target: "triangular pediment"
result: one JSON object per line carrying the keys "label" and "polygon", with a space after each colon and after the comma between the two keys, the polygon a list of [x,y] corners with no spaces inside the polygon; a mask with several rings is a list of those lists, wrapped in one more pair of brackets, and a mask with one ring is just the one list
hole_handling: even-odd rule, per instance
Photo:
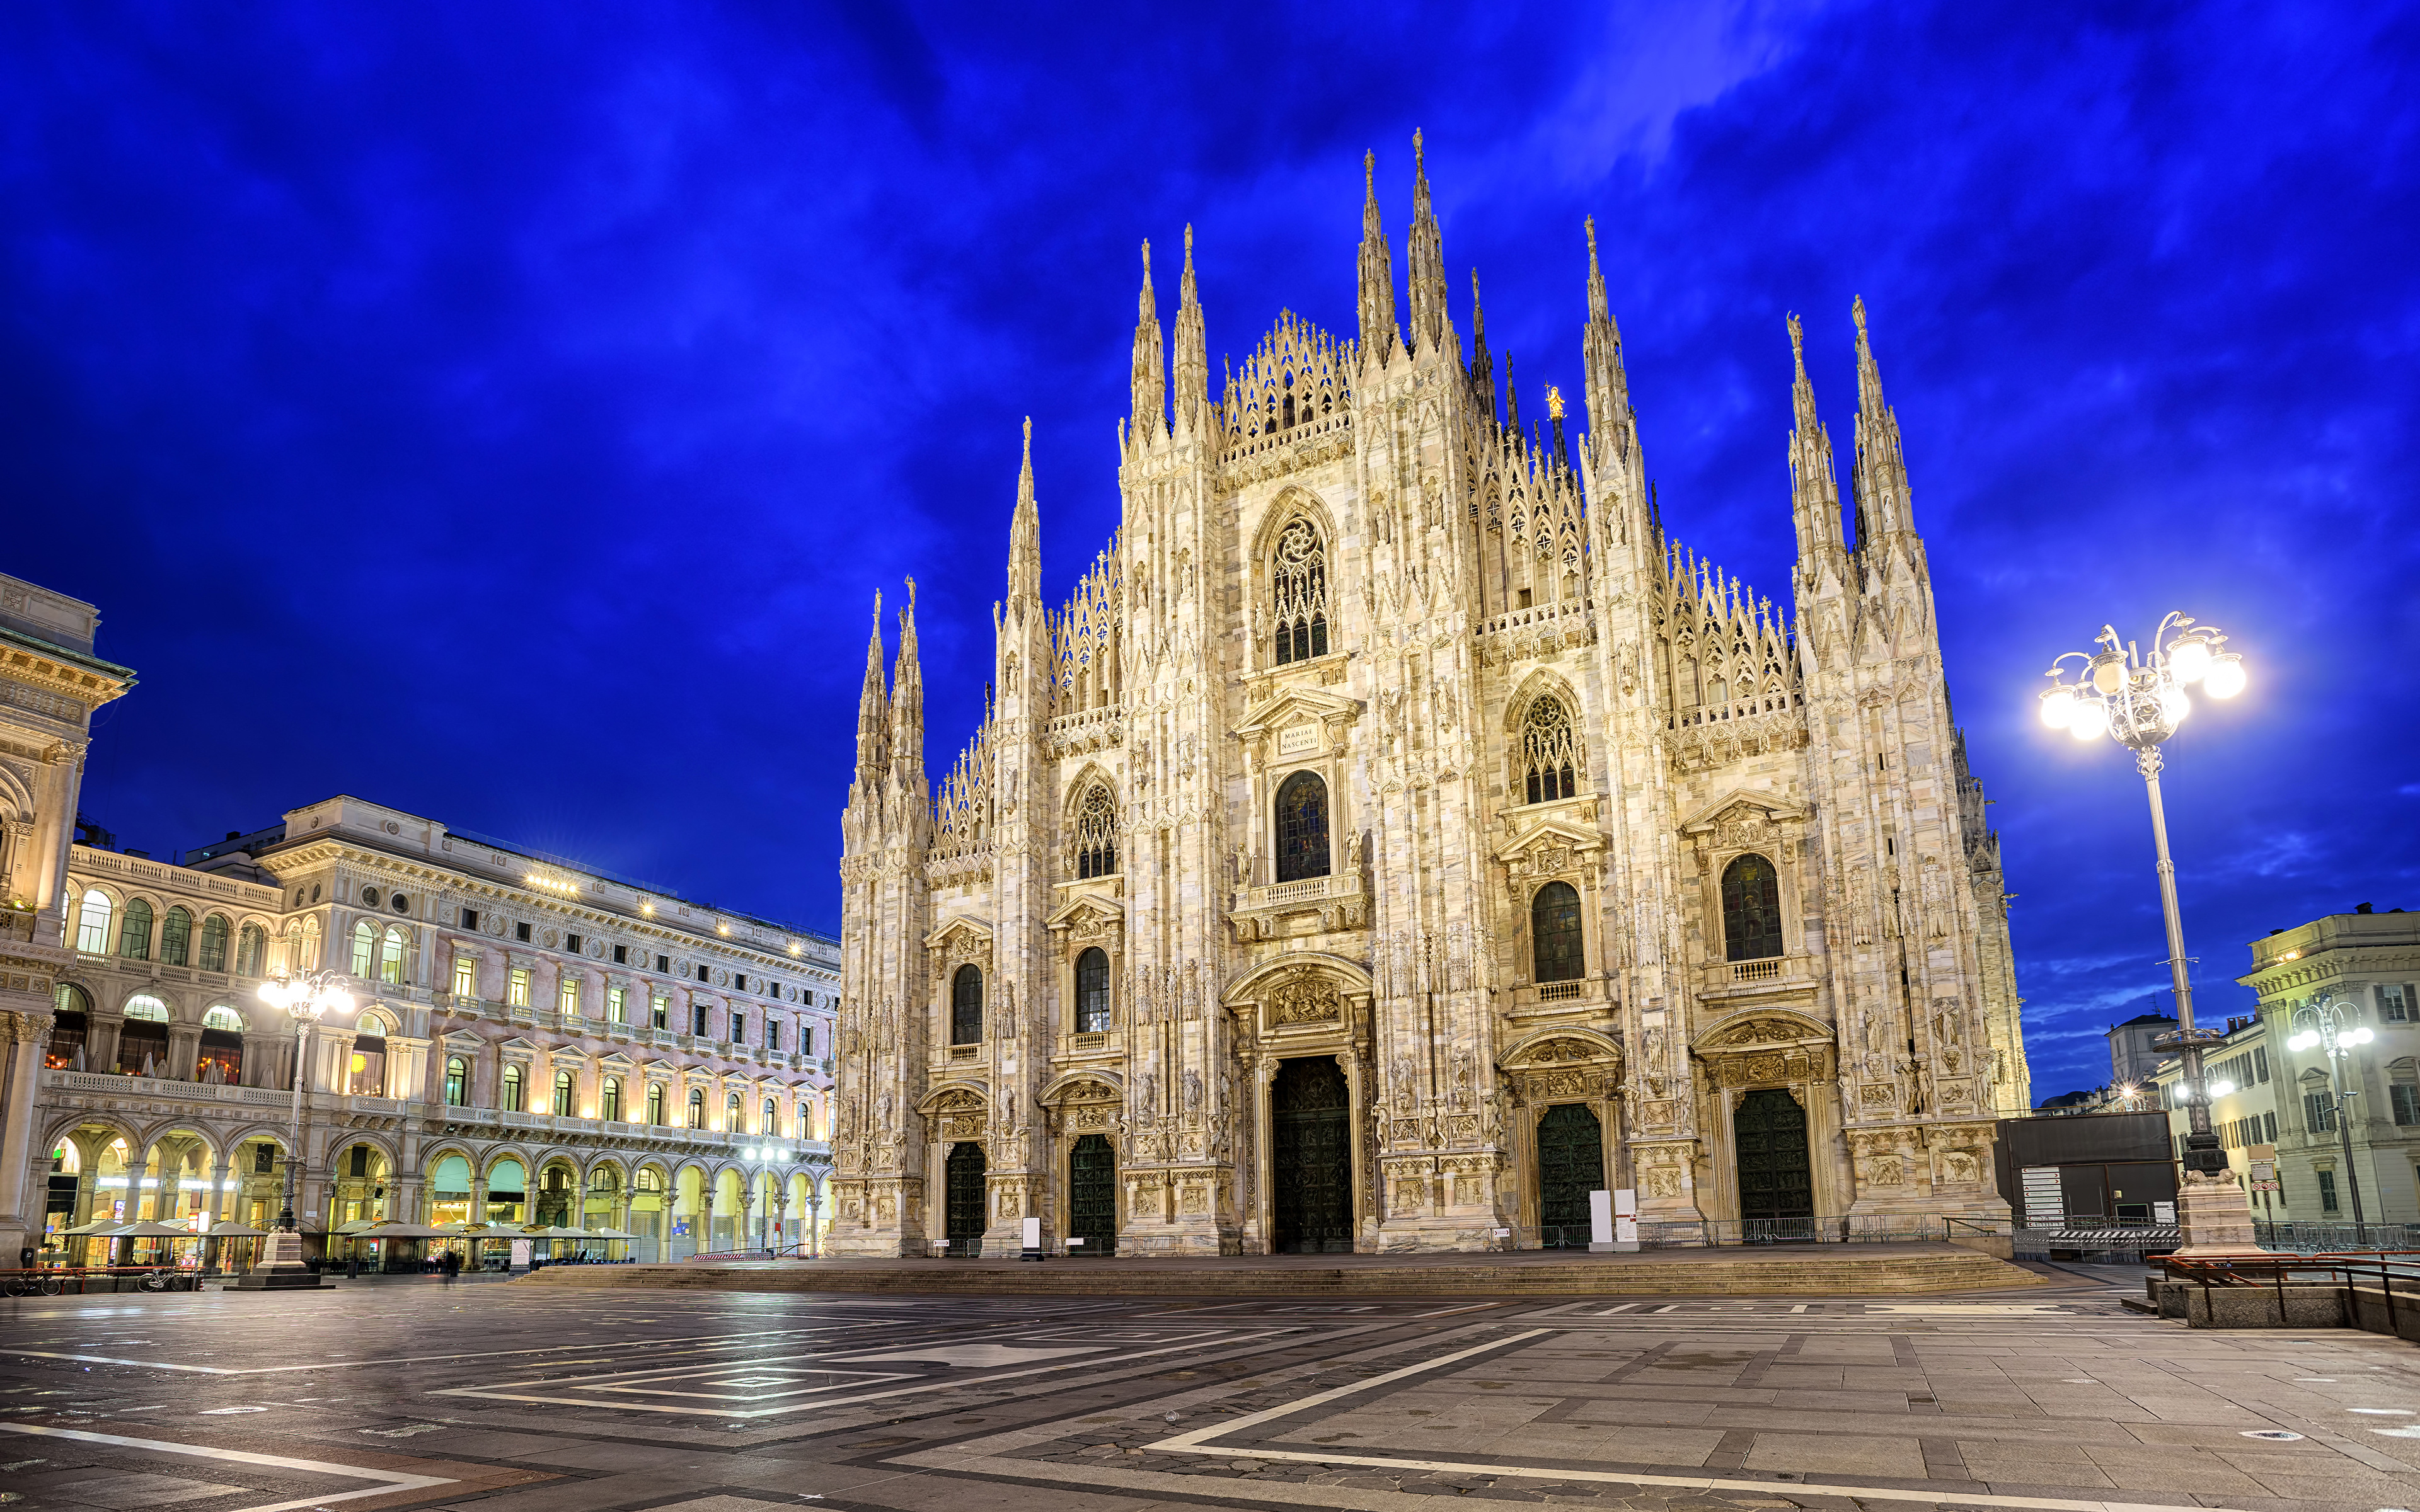
{"label": "triangular pediment", "polygon": [[1356,719],[1366,705],[1363,702],[1338,695],[1314,687],[1293,686],[1282,688],[1274,698],[1249,711],[1244,720],[1230,731],[1237,737],[1249,737],[1305,720]]}
{"label": "triangular pediment", "polygon": [[1507,862],[1523,857],[1543,847],[1559,845],[1581,851],[1601,849],[1605,842],[1601,834],[1560,818],[1549,817],[1533,821],[1497,852],[1496,859]]}
{"label": "triangular pediment", "polygon": [[1735,790],[1707,805],[1679,826],[1683,834],[1709,832],[1732,817],[1732,810],[1739,810],[1739,818],[1772,824],[1805,821],[1810,813],[1806,808],[1779,798],[1769,793],[1753,790]]}
{"label": "triangular pediment", "polygon": [[534,1055],[540,1049],[538,1045],[520,1036],[516,1035],[503,1041],[499,1048],[504,1051],[520,1054]]}
{"label": "triangular pediment", "polygon": [[601,1057],[598,1062],[599,1067],[615,1070],[628,1070],[635,1064],[628,1056],[619,1051],[615,1051]]}
{"label": "triangular pediment", "polygon": [[1124,907],[1109,897],[1095,893],[1078,893],[1046,918],[1046,926],[1053,931],[1069,927],[1083,918],[1095,918],[1111,922],[1122,921],[1125,916]]}
{"label": "triangular pediment", "polygon": [[974,942],[989,945],[995,933],[987,920],[965,915],[949,920],[925,936],[923,943],[929,949],[943,948],[954,937],[965,937]]}

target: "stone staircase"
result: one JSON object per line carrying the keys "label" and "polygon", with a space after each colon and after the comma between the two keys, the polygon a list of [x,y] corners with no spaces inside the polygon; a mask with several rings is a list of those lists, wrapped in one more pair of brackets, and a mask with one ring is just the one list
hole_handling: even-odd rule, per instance
{"label": "stone staircase", "polygon": [[1291,1257],[1179,1259],[992,1260],[776,1261],[551,1267],[517,1281],[521,1286],[864,1294],[1374,1298],[1388,1297],[1691,1296],[1822,1297],[1918,1294],[2032,1288],[2044,1284],[2040,1274],[1988,1255],[1951,1244],[1909,1243],[1771,1249],[1659,1251],[1626,1256],[1491,1255],[1460,1259],[1438,1257]]}

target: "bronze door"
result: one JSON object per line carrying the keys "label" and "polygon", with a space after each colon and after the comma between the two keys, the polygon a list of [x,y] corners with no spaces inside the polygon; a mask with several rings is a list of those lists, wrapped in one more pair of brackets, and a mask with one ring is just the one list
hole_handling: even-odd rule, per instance
{"label": "bronze door", "polygon": [[1084,1240],[1079,1252],[1085,1255],[1114,1254],[1116,1239],[1116,1165],[1114,1149],[1106,1136],[1087,1134],[1075,1143],[1070,1159],[1068,1237]]}
{"label": "bronze door", "polygon": [[1349,1253],[1354,1249],[1349,1088],[1342,1071],[1331,1057],[1284,1060],[1271,1088],[1272,1249],[1280,1253]]}
{"label": "bronze door", "polygon": [[986,1226],[985,1178],[987,1164],[981,1145],[965,1141],[953,1146],[946,1161],[945,1214],[949,1255],[954,1257],[975,1257],[980,1256],[982,1236]]}
{"label": "bronze door", "polygon": [[1548,1109],[1539,1121],[1537,1132],[1541,1239],[1546,1247],[1585,1246],[1591,1239],[1590,1194],[1605,1186],[1601,1122],[1590,1109],[1579,1104],[1560,1104]]}
{"label": "bronze door", "polygon": [[1803,1219],[1813,1217],[1810,1161],[1805,1111],[1789,1092],[1776,1088],[1747,1091],[1734,1116],[1742,1219],[1749,1222]]}

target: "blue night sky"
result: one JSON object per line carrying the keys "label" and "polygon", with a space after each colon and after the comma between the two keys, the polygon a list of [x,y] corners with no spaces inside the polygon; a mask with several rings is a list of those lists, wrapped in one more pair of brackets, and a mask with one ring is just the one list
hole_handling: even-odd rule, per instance
{"label": "blue night sky", "polygon": [[2132,637],[2178,608],[2232,631],[2253,688],[2191,720],[2172,747],[2168,795],[2205,1013],[2243,1008],[2248,939],[2360,902],[2420,907],[2420,11],[2376,5],[1452,7],[1384,23],[1368,8],[781,6],[116,7],[26,1],[0,22],[0,567],[101,605],[103,654],[138,668],[143,686],[101,716],[84,807],[129,845],[173,853],[340,790],[582,858],[727,905],[828,928],[869,600],[916,576],[937,775],[978,716],[1024,415],[1034,417],[1047,593],[1061,594],[1116,525],[1114,422],[1125,410],[1140,240],[1156,245],[1167,310],[1183,225],[1195,225],[1213,362],[1244,356],[1284,306],[1350,335],[1363,149],[1373,147],[1400,274],[1415,126],[1424,129],[1461,328],[1472,266],[1534,416],[1544,382],[1577,391],[1586,215],[1594,214],[1668,529],[1765,594],[1787,596],[1789,309],[1806,316],[1817,397],[1844,458],[1853,403],[1850,299],[1865,296],[1931,548],[1952,692],[2006,847],[2038,1097],[2105,1079],[2104,1025],[2166,1001],[2145,802],[2127,759],[2033,722],[2040,670],[2112,619]]}

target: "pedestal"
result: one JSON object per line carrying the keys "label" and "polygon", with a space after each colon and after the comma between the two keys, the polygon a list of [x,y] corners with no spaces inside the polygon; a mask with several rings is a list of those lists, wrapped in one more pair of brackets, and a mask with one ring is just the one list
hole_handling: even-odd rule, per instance
{"label": "pedestal", "polygon": [[2178,1215],[2182,1244],[2173,1255],[2187,1258],[2265,1254],[2257,1242],[2246,1194],[2229,1174],[2182,1170],[2178,1199]]}
{"label": "pedestal", "polygon": [[259,1264],[228,1283],[228,1289],[305,1289],[321,1288],[321,1277],[302,1261],[301,1234],[281,1230],[267,1237]]}

